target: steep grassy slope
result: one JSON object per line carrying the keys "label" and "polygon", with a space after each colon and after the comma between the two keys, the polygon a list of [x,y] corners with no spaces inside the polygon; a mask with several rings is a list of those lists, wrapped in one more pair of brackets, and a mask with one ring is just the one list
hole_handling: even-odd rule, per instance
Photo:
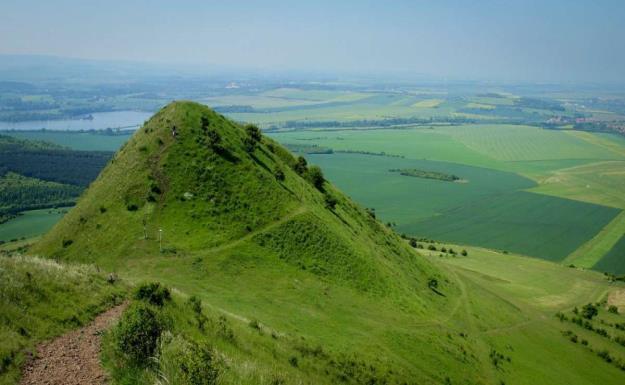
{"label": "steep grassy slope", "polygon": [[[607,280],[594,273],[580,272],[545,262],[530,262],[524,270],[530,278],[508,277],[504,280],[468,271],[470,265],[484,260],[470,256],[457,261],[469,264],[443,264],[444,258],[416,254],[407,244],[328,183],[320,183],[313,167],[305,168],[284,149],[266,137],[254,146],[246,129],[195,103],[175,102],[164,108],[133,136],[81,198],[75,208],[32,249],[33,253],[70,261],[89,261],[116,271],[131,282],[154,279],[174,289],[171,302],[154,310],[169,320],[157,357],[159,370],[165,370],[170,357],[192,355],[194,343],[211,345],[219,362],[222,384],[451,384],[558,383],[592,384],[597,379],[606,384],[620,384],[619,371],[588,351],[580,365],[579,352],[561,334],[554,312],[596,300],[609,289]],[[105,360],[117,383],[154,383],[144,370],[132,371],[109,346]],[[575,296],[536,307],[529,298],[538,291],[548,301],[579,285]],[[495,258],[481,262],[501,273],[518,271]],[[531,291],[552,274],[557,283],[571,282],[571,286],[557,285]],[[491,333],[516,330],[527,323],[527,338],[517,332],[497,339]],[[201,300],[200,312],[187,296]],[[536,360],[542,353],[552,362]],[[523,263],[509,259],[516,267]]]}
{"label": "steep grassy slope", "polygon": [[[131,258],[166,254],[181,256],[215,254],[238,246],[242,240],[250,240],[265,250],[262,254],[276,253],[283,261],[320,276],[336,279],[367,291],[382,293],[399,289],[408,297],[425,287],[428,276],[437,273],[430,265],[414,257],[398,238],[328,184],[316,189],[307,179],[308,173],[303,171],[301,176],[293,171],[296,161],[288,152],[266,138],[250,154],[245,150],[247,134],[240,126],[198,104],[179,102],[170,104],[149,121],[116,156],[84,195],[75,209],[41,241],[34,251],[66,259],[95,261],[108,266],[118,266]],[[334,197],[338,203],[334,209],[326,208],[326,195]],[[221,140],[217,148],[208,143],[214,132]],[[279,169],[284,175],[283,181],[274,176]]]}
{"label": "steep grassy slope", "polygon": [[19,368],[25,362],[27,354],[33,353],[35,343],[58,335],[68,330],[84,324],[100,312],[119,301],[125,294],[125,288],[118,283],[109,283],[105,274],[97,272],[93,266],[74,265],[72,266],[62,265],[52,261],[34,258],[0,256],[0,384],[15,384],[19,375]]}
{"label": "steep grassy slope", "polygon": [[[423,343],[434,335],[441,339],[440,353],[448,349],[443,332],[414,334],[410,326],[424,318],[444,317],[444,310],[459,291],[449,279],[430,263],[414,254],[395,234],[327,183],[315,187],[311,180],[313,167],[297,172],[297,160],[275,142],[263,137],[252,152],[246,150],[249,136],[243,127],[198,104],[176,101],[158,112],[121,150],[81,198],[76,206],[33,248],[32,253],[73,261],[90,261],[117,271],[130,280],[156,279],[216,306],[250,319],[255,318],[276,328],[305,335],[333,349],[345,352],[358,352],[367,361],[377,356],[381,348],[390,349],[384,356],[408,378],[441,379],[447,368],[458,365],[459,358],[432,353],[432,362],[410,354],[411,348],[403,343],[409,335]],[[427,285],[432,278],[438,282],[438,294]]]}

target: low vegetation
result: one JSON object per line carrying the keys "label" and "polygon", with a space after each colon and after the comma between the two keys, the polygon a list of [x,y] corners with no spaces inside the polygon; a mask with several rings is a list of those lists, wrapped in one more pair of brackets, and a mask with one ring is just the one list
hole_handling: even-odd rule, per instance
{"label": "low vegetation", "polygon": [[455,175],[432,171],[428,171],[416,169],[391,169],[388,171],[393,172],[401,174],[399,175],[421,178],[438,180],[452,182],[457,182],[462,180],[461,178]]}
{"label": "low vegetation", "polygon": [[111,281],[108,274],[99,271],[94,266],[78,265],[63,265],[50,260],[19,256],[0,256],[0,342],[0,385],[17,383],[21,367],[33,352],[37,343],[54,337],[88,322],[99,313],[122,301],[126,293],[125,285],[117,281]]}

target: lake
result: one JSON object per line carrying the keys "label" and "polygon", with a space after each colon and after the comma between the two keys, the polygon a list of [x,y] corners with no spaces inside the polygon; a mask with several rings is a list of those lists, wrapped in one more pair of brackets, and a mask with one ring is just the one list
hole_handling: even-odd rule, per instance
{"label": "lake", "polygon": [[74,131],[85,130],[92,130],[111,128],[127,128],[136,127],[140,125],[151,117],[153,113],[137,111],[116,111],[112,112],[106,112],[92,113],[93,120],[77,119],[47,120],[42,120],[18,122],[0,122],[0,130],[39,130],[43,128],[47,130],[70,130]]}

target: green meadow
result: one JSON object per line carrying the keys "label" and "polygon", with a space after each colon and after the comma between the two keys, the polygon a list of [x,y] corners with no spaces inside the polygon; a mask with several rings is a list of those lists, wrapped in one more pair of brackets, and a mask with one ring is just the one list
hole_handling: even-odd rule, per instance
{"label": "green meadow", "polygon": [[51,229],[64,215],[67,211],[66,207],[58,209],[42,209],[25,211],[16,217],[0,224],[0,241],[6,242],[12,240],[23,238],[29,238],[41,235]]}

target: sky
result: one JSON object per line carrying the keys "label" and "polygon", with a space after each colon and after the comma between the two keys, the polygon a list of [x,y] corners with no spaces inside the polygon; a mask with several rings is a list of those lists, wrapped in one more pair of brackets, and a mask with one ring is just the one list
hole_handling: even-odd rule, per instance
{"label": "sky", "polygon": [[38,54],[93,59],[122,60],[180,64],[208,65],[278,71],[295,70],[329,73],[344,72],[379,74],[401,73],[427,76],[438,79],[504,81],[625,83],[625,0],[412,0],[336,0],[292,1],[274,0],[241,1],[237,0],[106,0],[1,0],[0,5],[0,54]]}

